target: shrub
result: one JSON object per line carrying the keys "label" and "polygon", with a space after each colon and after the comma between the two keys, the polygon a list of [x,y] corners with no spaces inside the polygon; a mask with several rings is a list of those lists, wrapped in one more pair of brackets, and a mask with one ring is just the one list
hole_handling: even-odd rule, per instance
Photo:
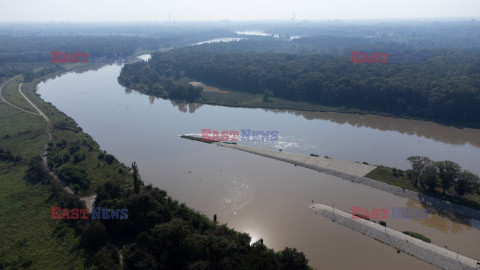
{"label": "shrub", "polygon": [[65,165],[60,171],[58,175],[66,184],[77,184],[83,189],[88,189],[90,182],[88,178],[87,177],[87,173],[85,168],[80,166],[74,165]]}
{"label": "shrub", "polygon": [[113,155],[107,154],[106,153],[105,160],[109,165],[112,164],[115,159],[115,157]]}
{"label": "shrub", "polygon": [[427,237],[419,233],[408,231],[403,231],[403,233],[412,237],[419,239],[428,243],[431,243],[431,240]]}
{"label": "shrub", "polygon": [[77,163],[78,163],[86,159],[86,154],[82,152],[80,153],[76,152],[78,153],[75,153],[74,157],[74,161],[72,162]]}

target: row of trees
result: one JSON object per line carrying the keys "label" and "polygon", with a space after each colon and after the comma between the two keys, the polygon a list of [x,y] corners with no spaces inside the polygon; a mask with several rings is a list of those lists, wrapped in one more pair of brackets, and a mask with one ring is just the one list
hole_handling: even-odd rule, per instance
{"label": "row of trees", "polygon": [[480,184],[480,178],[471,172],[466,170],[462,170],[460,165],[452,161],[443,161],[433,162],[430,158],[421,156],[412,156],[407,159],[412,164],[412,169],[407,172],[408,176],[413,182],[413,183],[416,188],[420,184],[428,188],[428,190],[433,191],[437,186],[441,187],[444,194],[449,189],[453,187],[458,197],[461,197],[468,194],[476,192]]}
{"label": "row of trees", "polygon": [[119,83],[126,87],[131,88],[146,94],[182,101],[192,101],[200,97],[203,88],[193,86],[185,80],[176,80],[183,77],[183,75],[172,76],[164,73],[160,74],[154,71],[149,65],[144,62],[139,62],[127,65],[123,68],[119,77],[118,78]]}

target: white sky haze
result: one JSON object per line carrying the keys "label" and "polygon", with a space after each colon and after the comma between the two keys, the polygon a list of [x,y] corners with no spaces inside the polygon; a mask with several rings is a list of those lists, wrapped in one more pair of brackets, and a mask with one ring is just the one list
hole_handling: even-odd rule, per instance
{"label": "white sky haze", "polygon": [[207,21],[230,20],[235,21],[258,20],[283,20],[290,19],[295,11],[297,20],[355,19],[383,19],[388,18],[397,19],[420,18],[450,18],[457,17],[480,18],[480,0],[327,0],[299,0],[295,1],[277,0],[137,0],[6,0],[0,0],[0,21],[60,21],[69,22],[138,21],[168,21],[169,15],[177,21]]}

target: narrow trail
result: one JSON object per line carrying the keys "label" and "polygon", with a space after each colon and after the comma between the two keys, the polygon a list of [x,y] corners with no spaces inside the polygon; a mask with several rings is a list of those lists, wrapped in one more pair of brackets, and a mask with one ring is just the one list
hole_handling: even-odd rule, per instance
{"label": "narrow trail", "polygon": [[21,88],[23,83],[20,83],[18,87],[18,91],[23,98],[39,113],[37,115],[41,116],[45,119],[47,123],[46,132],[47,136],[47,140],[44,148],[42,154],[43,161],[46,168],[50,175],[60,182],[65,190],[70,194],[74,194],[74,192],[62,181],[48,168],[47,155],[48,157],[48,145],[52,139],[51,128],[51,122],[49,118],[27,97],[25,95],[22,91]]}
{"label": "narrow trail", "polygon": [[[74,193],[64,182],[55,175],[55,173],[48,168],[48,162],[47,157],[49,152],[48,149],[48,145],[51,141],[53,137],[51,131],[51,121],[27,96],[23,93],[21,88],[23,83],[21,82],[18,87],[18,93],[39,113],[34,113],[23,109],[19,107],[12,104],[5,99],[1,93],[3,87],[9,83],[13,80],[21,76],[21,74],[10,79],[3,83],[0,87],[0,99],[4,102],[10,106],[14,108],[30,114],[40,116],[44,118],[47,123],[46,132],[47,136],[47,140],[44,148],[42,152],[42,157],[44,165],[50,175],[61,183],[65,191],[73,195]],[[91,210],[96,197],[96,195],[92,195],[87,197],[82,197],[80,198],[86,205],[89,210]]]}
{"label": "narrow trail", "polygon": [[29,114],[35,115],[39,115],[39,114],[32,112],[28,111],[17,106],[13,104],[8,101],[3,97],[2,92],[3,87],[9,83],[13,80],[21,76],[22,75],[18,75],[4,82],[0,87],[0,97],[1,101],[2,101],[8,105],[14,108],[22,111]]}

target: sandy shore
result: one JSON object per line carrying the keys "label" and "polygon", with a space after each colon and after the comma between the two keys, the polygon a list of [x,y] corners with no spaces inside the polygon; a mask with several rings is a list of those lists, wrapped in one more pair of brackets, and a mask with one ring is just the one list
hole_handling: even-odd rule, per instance
{"label": "sandy shore", "polygon": [[425,242],[397,231],[363,219],[352,219],[350,214],[323,204],[313,204],[308,207],[316,213],[321,215],[337,223],[391,246],[442,269],[477,269],[477,261],[457,253],[430,243]]}

